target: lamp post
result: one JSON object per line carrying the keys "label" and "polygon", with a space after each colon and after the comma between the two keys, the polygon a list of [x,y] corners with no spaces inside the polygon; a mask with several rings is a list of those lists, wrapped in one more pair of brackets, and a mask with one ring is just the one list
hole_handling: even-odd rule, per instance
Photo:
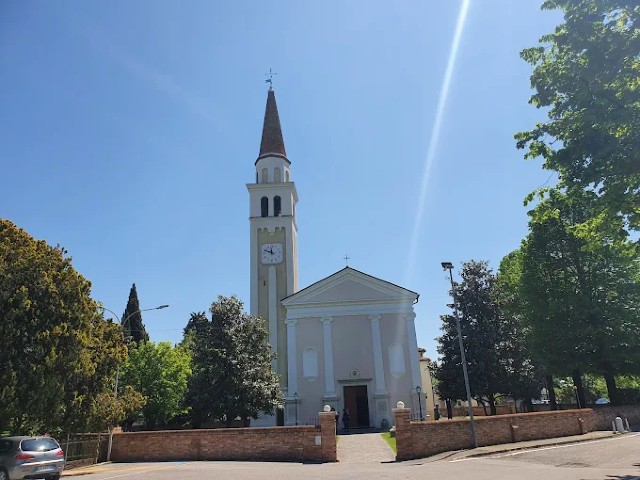
{"label": "lamp post", "polygon": [[295,425],[298,425],[298,393],[296,392],[294,393],[295,411]]}
{"label": "lamp post", "polygon": [[[122,321],[120,318],[114,311],[109,309],[102,306],[102,310],[110,312],[113,316],[114,315],[118,322],[118,324],[124,327],[131,316],[135,315],[134,314],[146,311],[163,309],[170,307],[166,303],[157,307],[145,309],[139,309],[133,312],[126,317]],[[112,447],[113,427],[110,428],[109,436],[107,454],[107,461],[110,461]],[[116,376],[114,388],[114,396],[117,400],[118,393],[119,373],[119,363],[116,370]]]}
{"label": "lamp post", "polygon": [[422,421],[424,420],[422,411],[421,392],[422,390],[420,386],[418,386],[420,385],[416,386],[416,391],[418,398],[419,407],[420,417],[420,421]]}
{"label": "lamp post", "polygon": [[442,269],[449,271],[452,291],[454,312],[455,316],[460,351],[467,398],[470,421],[470,425],[472,440],[475,449],[478,447],[475,427],[469,380],[468,375],[466,358],[464,348],[461,329],[454,283],[452,275],[453,264],[450,262],[441,262]]}

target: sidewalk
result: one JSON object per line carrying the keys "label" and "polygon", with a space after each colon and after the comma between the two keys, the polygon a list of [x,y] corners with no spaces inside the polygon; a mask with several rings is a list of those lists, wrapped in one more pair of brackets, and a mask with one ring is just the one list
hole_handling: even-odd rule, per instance
{"label": "sidewalk", "polygon": [[[585,442],[597,440],[615,438],[621,436],[610,431],[595,431],[581,435],[577,435],[547,439],[527,441],[478,447],[474,449],[453,451],[445,452],[423,459],[429,462],[433,462],[442,460],[453,461],[457,461],[469,458],[481,457],[491,455],[545,447]],[[409,462],[421,460],[417,459]]]}

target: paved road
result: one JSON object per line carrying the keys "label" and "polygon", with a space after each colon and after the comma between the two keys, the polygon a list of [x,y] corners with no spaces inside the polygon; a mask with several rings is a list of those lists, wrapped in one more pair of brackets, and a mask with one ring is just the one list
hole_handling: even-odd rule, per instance
{"label": "paved road", "polygon": [[623,436],[583,443],[564,445],[493,455],[485,458],[497,459],[508,462],[542,465],[557,467],[588,468],[602,468],[615,469],[620,467],[635,469],[636,475],[640,476],[640,433],[631,433]]}
{"label": "paved road", "polygon": [[234,480],[259,479],[291,480],[296,479],[418,479],[433,478],[487,480],[541,480],[605,480],[620,479],[629,480],[640,479],[640,434],[633,433],[610,439],[517,452],[481,457],[451,460],[451,458],[427,459],[396,463],[386,463],[381,459],[365,463],[346,463],[307,465],[291,463],[212,462],[187,462],[103,465],[98,472],[81,476],[77,480],[160,480],[169,479],[192,480],[221,479],[230,478]]}

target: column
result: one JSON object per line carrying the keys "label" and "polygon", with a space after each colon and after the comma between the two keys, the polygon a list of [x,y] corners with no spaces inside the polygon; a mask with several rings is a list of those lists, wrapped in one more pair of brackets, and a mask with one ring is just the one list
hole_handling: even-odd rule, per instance
{"label": "column", "polygon": [[375,395],[387,395],[384,375],[383,360],[380,327],[380,321],[381,315],[368,315],[371,322],[372,337],[374,360],[375,384]]}
{"label": "column", "polygon": [[[268,271],[268,298],[269,306],[268,313],[269,335],[269,341],[272,347],[273,353],[278,352],[278,337],[277,333],[278,329],[278,308],[277,289],[276,266],[270,265]],[[274,372],[278,372],[277,363],[277,359],[272,359],[272,369]]]}
{"label": "column", "polygon": [[323,337],[324,359],[325,389],[325,398],[336,397],[335,387],[333,359],[332,336],[332,325],[333,317],[322,317],[321,320],[323,327]]}
{"label": "column", "polygon": [[287,347],[288,379],[288,396],[291,400],[294,394],[298,392],[297,381],[297,356],[296,333],[296,326],[298,321],[295,319],[287,319],[285,322],[287,326]]}
{"label": "column", "polygon": [[409,351],[409,356],[412,382],[414,393],[416,385],[422,388],[419,368],[418,349],[415,328],[415,323],[414,321],[416,316],[414,312],[412,312],[405,314],[405,326],[407,335],[407,339]]}

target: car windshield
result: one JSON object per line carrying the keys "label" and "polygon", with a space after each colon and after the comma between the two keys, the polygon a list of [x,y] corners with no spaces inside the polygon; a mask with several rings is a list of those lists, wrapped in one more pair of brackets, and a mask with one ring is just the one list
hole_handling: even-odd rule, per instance
{"label": "car windshield", "polygon": [[53,450],[59,448],[59,446],[55,440],[51,438],[41,438],[37,439],[30,439],[22,441],[21,446],[22,451],[35,452],[41,452]]}

